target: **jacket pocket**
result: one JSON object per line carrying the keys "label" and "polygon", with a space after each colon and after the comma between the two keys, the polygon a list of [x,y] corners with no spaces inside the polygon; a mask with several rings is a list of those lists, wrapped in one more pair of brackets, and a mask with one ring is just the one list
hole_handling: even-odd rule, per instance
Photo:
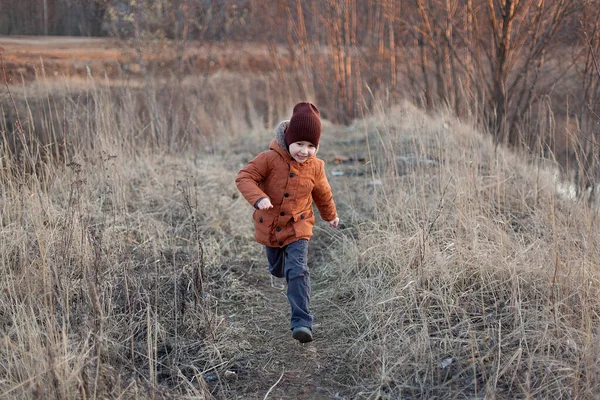
{"label": "jacket pocket", "polygon": [[305,211],[298,213],[294,213],[293,218],[294,222],[303,221],[305,222],[309,220],[314,220],[314,214],[312,208],[311,210]]}
{"label": "jacket pocket", "polygon": [[253,217],[256,231],[264,234],[269,235],[272,229],[274,222],[274,217],[267,212],[263,210],[254,210]]}
{"label": "jacket pocket", "polygon": [[294,215],[294,221],[293,226],[296,238],[307,237],[312,236],[314,221],[314,214],[312,210],[300,213]]}

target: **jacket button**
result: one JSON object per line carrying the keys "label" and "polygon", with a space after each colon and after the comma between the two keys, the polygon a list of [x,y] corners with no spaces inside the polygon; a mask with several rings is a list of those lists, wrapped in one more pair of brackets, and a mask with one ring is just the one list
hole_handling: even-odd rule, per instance
{"label": "jacket button", "polygon": [[288,198],[286,197],[289,197],[289,193],[286,193],[285,192],[284,197]]}
{"label": "jacket button", "polygon": [[295,175],[294,173],[290,173],[289,175],[292,179]]}
{"label": "jacket button", "polygon": [[279,241],[279,245],[282,246],[283,244],[283,242],[281,241]]}
{"label": "jacket button", "polygon": [[303,214],[301,214],[301,219],[305,219],[305,215]]}
{"label": "jacket button", "polygon": [[280,212],[280,216],[284,216],[286,214],[284,212]]}
{"label": "jacket button", "polygon": [[276,229],[277,232],[280,232],[281,230],[280,226],[279,228],[278,226]]}
{"label": "jacket button", "polygon": [[261,223],[263,222],[263,218],[261,216],[259,219],[260,224]]}

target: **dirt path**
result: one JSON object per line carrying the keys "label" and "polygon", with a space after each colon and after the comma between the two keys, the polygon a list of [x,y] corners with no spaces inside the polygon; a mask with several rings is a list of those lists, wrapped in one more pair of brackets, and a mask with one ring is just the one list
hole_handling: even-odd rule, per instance
{"label": "dirt path", "polygon": [[229,382],[229,392],[238,394],[240,399],[263,399],[268,392],[268,399],[345,399],[344,388],[336,380],[336,370],[341,356],[333,345],[335,333],[323,327],[326,316],[332,310],[319,295],[320,283],[318,277],[313,280],[312,308],[315,315],[315,340],[307,344],[300,344],[292,338],[289,328],[289,304],[287,299],[283,279],[272,283],[266,265],[261,265],[236,267],[235,271],[244,283],[257,291],[258,295],[254,303],[237,309],[235,314],[231,319],[235,324],[242,327],[240,347],[248,349],[237,357],[238,371],[238,378]]}
{"label": "dirt path", "polygon": [[[350,330],[355,328],[345,326],[345,318],[332,296],[337,296],[329,265],[332,261],[332,246],[338,246],[342,230],[334,230],[318,219],[309,247],[308,264],[311,277],[311,309],[315,315],[314,326],[314,342],[302,345],[292,338],[290,328],[290,308],[286,295],[285,279],[272,278],[268,271],[267,262],[262,245],[254,244],[259,251],[251,256],[240,256],[227,268],[247,294],[239,301],[220,305],[218,312],[227,316],[231,328],[227,333],[237,344],[237,349],[229,364],[236,374],[236,378],[227,380],[224,392],[236,399],[263,399],[268,392],[268,399],[351,399],[357,396],[357,382],[352,381],[356,372],[354,366],[348,364],[349,354],[353,350]],[[356,169],[358,164],[341,165],[332,160],[335,155],[346,155],[354,161],[354,142],[348,144],[348,134],[331,129],[324,140],[325,146],[319,157],[331,162],[330,170],[345,170],[348,174]],[[234,166],[243,164],[240,154],[244,154],[247,149],[244,144],[232,144],[231,153],[225,165]],[[337,182],[330,177],[330,183],[335,193]],[[338,141],[335,137],[345,137],[345,142]]]}

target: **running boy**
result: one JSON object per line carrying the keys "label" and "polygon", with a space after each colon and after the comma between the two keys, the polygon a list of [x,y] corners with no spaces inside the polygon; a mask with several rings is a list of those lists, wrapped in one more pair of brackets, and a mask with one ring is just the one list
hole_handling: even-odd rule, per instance
{"label": "running boy", "polygon": [[311,236],[315,219],[311,205],[314,199],[321,217],[333,227],[338,227],[339,221],[331,190],[324,171],[324,162],[316,157],[321,133],[320,113],[316,106],[306,101],[295,105],[291,120],[280,122],[275,131],[275,138],[270,142],[269,150],[260,154],[239,171],[236,180],[238,189],[250,204],[256,208],[253,215],[256,241],[266,246],[266,254],[271,274],[280,278],[285,277],[287,282],[287,295],[291,308],[291,328],[293,338],[302,343],[310,342],[313,338],[312,331],[313,314],[309,311],[310,301],[310,282],[307,262],[308,242]]}

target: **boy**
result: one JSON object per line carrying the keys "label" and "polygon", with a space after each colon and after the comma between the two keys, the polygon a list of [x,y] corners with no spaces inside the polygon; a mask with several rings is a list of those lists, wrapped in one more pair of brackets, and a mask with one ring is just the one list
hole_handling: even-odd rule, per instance
{"label": "boy", "polygon": [[238,189],[246,199],[255,209],[253,216],[255,227],[255,238],[257,242],[266,246],[266,254],[271,274],[280,278],[285,277],[288,285],[287,295],[291,308],[291,324],[292,336],[302,344],[313,340],[312,330],[313,314],[309,311],[310,299],[310,283],[307,263],[308,245],[315,219],[313,214],[312,203],[314,199],[321,217],[333,227],[338,227],[339,221],[331,190],[324,171],[324,162],[316,158],[321,132],[320,113],[316,106],[306,101],[295,105],[291,120],[281,122],[275,130],[275,138],[270,142],[269,150],[260,154],[239,171],[236,180]]}

